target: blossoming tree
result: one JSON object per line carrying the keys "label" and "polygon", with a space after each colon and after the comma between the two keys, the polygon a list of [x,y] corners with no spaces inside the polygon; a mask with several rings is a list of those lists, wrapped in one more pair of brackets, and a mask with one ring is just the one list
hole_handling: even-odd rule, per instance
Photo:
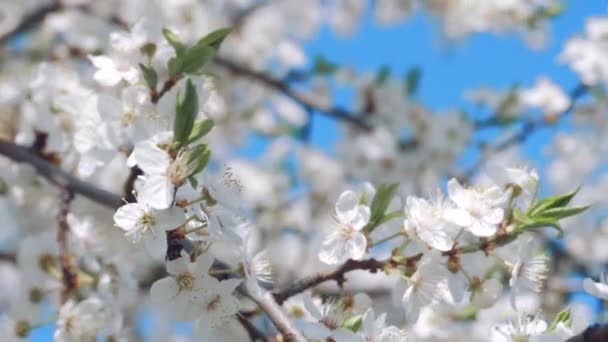
{"label": "blossoming tree", "polygon": [[[491,341],[554,341],[601,336],[581,307],[568,307],[564,294],[583,291],[608,301],[608,282],[599,274],[608,260],[606,210],[606,114],[608,71],[608,17],[589,18],[583,32],[569,40],[558,57],[580,77],[580,85],[568,93],[542,74],[533,87],[502,90],[479,89],[468,95],[491,114],[480,118],[458,112],[435,113],[414,96],[421,72],[414,67],[403,78],[383,69],[373,76],[319,57],[310,64],[301,46],[325,25],[342,35],[350,34],[364,14],[372,11],[378,24],[399,25],[415,10],[438,21],[445,39],[461,39],[474,32],[515,32],[537,48],[550,32],[550,23],[565,10],[561,1],[375,0],[326,1],[184,0],[29,0],[1,2],[0,127],[1,309],[0,329],[3,342],[27,340],[36,328],[54,322],[54,341],[142,341],[141,316],[153,316],[150,341]],[[549,140],[550,161],[541,173],[527,165],[518,147],[539,129],[567,120],[569,126]],[[341,134],[335,152],[308,145],[314,115],[336,119]],[[478,148],[472,139],[488,128],[501,132],[483,145],[473,166],[463,170],[457,161],[465,151]],[[259,161],[242,159],[237,151],[252,134],[270,141]],[[357,93],[353,108],[338,107],[331,95],[335,86]],[[186,322],[194,331],[182,336],[174,328],[176,322]],[[587,276],[574,284],[565,277],[573,269]]]}

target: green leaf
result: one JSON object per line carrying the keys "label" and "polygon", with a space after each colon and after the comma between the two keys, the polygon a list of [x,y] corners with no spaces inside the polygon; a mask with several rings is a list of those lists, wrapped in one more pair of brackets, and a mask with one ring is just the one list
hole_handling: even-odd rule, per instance
{"label": "green leaf", "polygon": [[178,57],[172,57],[168,62],[168,69],[170,76],[174,77],[179,75],[182,73],[183,65],[182,58]]}
{"label": "green leaf", "polygon": [[194,176],[204,170],[209,161],[211,154],[211,149],[205,144],[201,144],[192,148],[189,152],[189,156],[188,163],[193,163],[197,166],[193,170],[190,176]]}
{"label": "green leaf", "polygon": [[415,94],[418,88],[421,76],[421,69],[418,67],[411,67],[407,72],[405,76],[404,83],[405,81],[405,89],[406,95],[410,96]]}
{"label": "green leaf", "polygon": [[529,225],[534,223],[534,221],[530,218],[518,208],[514,208],[513,212],[513,216],[516,221],[517,222]]}
{"label": "green leaf", "polygon": [[390,67],[386,65],[383,65],[377,73],[375,81],[376,85],[383,85],[387,80],[390,77],[391,71]]}
{"label": "green leaf", "polygon": [[563,237],[563,230],[559,224],[556,220],[547,218],[541,218],[534,218],[534,222],[530,224],[524,224],[518,227],[518,230],[525,230],[538,228],[549,227],[556,229],[558,232],[557,238],[560,239]]}
{"label": "green leaf", "polygon": [[528,211],[528,216],[532,217],[537,215],[549,209],[561,207],[565,207],[578,192],[580,190],[580,186],[573,191],[569,193],[561,195],[551,196],[543,199],[534,204]]}
{"label": "green leaf", "polygon": [[572,320],[570,314],[570,310],[569,306],[558,313],[550,325],[548,329],[549,332],[553,332],[556,328],[559,323],[562,323],[568,327],[570,327],[572,323]]}
{"label": "green leaf", "polygon": [[186,50],[186,46],[176,34],[167,28],[163,28],[162,32],[165,38],[168,42],[173,47],[175,51],[177,56],[179,56],[183,54]]}
{"label": "green leaf", "polygon": [[387,208],[394,196],[399,186],[398,182],[393,184],[385,185],[384,184],[379,186],[373,199],[370,207],[371,213],[370,223],[371,223],[373,227],[377,226],[377,222],[381,220],[384,215]]}
{"label": "green leaf", "polygon": [[328,75],[332,74],[337,70],[337,66],[336,64],[329,61],[321,55],[317,55],[315,59],[314,65],[312,69],[313,72],[319,74],[324,75]]}
{"label": "green leaf", "polygon": [[563,207],[548,209],[542,212],[539,216],[545,218],[557,220],[571,216],[573,216],[583,212],[588,209],[590,205],[585,206]]}
{"label": "green leaf", "polygon": [[360,314],[347,318],[342,325],[342,327],[352,331],[356,333],[357,332],[358,332],[361,327],[362,324],[363,314]]}
{"label": "green leaf", "polygon": [[195,118],[198,113],[198,98],[196,90],[191,80],[188,79],[185,92],[182,96],[178,95],[176,107],[176,114],[174,122],[174,134],[173,141],[179,146],[183,146],[192,132]]}
{"label": "green leaf", "polygon": [[156,86],[158,81],[158,77],[156,72],[154,68],[140,63],[139,66],[143,74],[145,80],[147,84],[150,89],[156,89]]}
{"label": "green leaf", "polygon": [[209,119],[205,119],[203,120],[199,120],[195,122],[192,130],[185,144],[187,145],[194,142],[198,140],[207,134],[214,126],[213,120]]}
{"label": "green leaf", "polygon": [[221,29],[215,30],[199,40],[195,45],[196,46],[200,45],[204,46],[208,46],[214,48],[215,50],[219,50],[220,46],[227,35],[231,33],[232,28],[223,28]]}
{"label": "green leaf", "polygon": [[193,74],[199,72],[202,67],[206,64],[212,54],[215,50],[211,47],[206,45],[195,45],[195,46],[187,50],[185,54],[180,58],[181,66],[180,73]]}

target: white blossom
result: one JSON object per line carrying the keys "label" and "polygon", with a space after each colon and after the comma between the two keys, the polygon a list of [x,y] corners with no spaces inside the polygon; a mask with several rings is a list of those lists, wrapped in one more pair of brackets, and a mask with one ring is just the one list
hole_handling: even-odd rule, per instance
{"label": "white blossom", "polygon": [[483,189],[471,188],[463,188],[456,179],[451,179],[448,183],[448,190],[449,198],[456,204],[456,208],[452,208],[446,209],[445,217],[458,225],[465,228],[475,235],[482,237],[487,237],[495,234],[504,217],[504,211],[502,207],[506,200],[504,192],[495,186]]}
{"label": "white blossom", "polygon": [[323,241],[319,255],[319,259],[328,264],[337,264],[345,261],[349,259],[358,260],[362,258],[365,253],[367,245],[367,240],[365,236],[361,231],[369,221],[370,217],[370,209],[366,206],[359,204],[357,195],[351,190],[342,193],[336,203],[333,214],[333,231]]}

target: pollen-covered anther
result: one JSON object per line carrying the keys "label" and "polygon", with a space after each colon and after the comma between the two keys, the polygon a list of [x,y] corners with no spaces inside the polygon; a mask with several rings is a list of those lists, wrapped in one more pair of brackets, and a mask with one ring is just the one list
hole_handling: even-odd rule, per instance
{"label": "pollen-covered anther", "polygon": [[194,286],[194,279],[193,275],[189,272],[186,272],[179,274],[177,278],[177,282],[181,290],[192,290]]}

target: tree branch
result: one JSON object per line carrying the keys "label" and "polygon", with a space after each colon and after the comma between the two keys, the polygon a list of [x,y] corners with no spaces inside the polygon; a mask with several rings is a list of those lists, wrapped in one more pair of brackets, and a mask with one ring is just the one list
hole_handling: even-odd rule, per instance
{"label": "tree branch", "polygon": [[315,110],[326,116],[343,121],[363,130],[371,130],[372,126],[364,120],[362,116],[350,112],[342,108],[329,106],[311,97],[301,93],[293,89],[285,82],[262,72],[256,71],[221,56],[215,56],[214,61],[216,64],[226,69],[236,75],[248,78],[259,82],[283,94],[294,101],[298,103],[308,110]]}
{"label": "tree branch", "polygon": [[95,202],[108,207],[116,209],[123,204],[121,197],[105,190],[98,188],[87,182],[77,178],[24,147],[0,139],[0,155],[3,155],[17,162],[29,164],[35,168],[39,174],[54,184],[62,188],[66,188],[76,194],[79,194],[90,199]]}
{"label": "tree branch", "polygon": [[304,337],[295,327],[289,318],[284,312],[280,306],[275,300],[271,292],[265,292],[260,295],[254,294],[247,290],[245,290],[246,294],[265,312],[272,321],[278,330],[283,336],[283,340],[287,342],[304,342],[308,341]]}
{"label": "tree branch", "polygon": [[0,38],[0,46],[5,44],[18,35],[35,27],[41,22],[43,21],[46,16],[63,8],[62,3],[58,0],[56,0],[51,3],[47,5],[41,7],[30,13],[25,15],[19,23],[11,30],[3,34]]}
{"label": "tree branch", "polygon": [[346,280],[345,278],[345,274],[351,271],[358,270],[367,270],[374,273],[382,269],[386,263],[372,258],[367,260],[354,260],[350,259],[338,268],[332,271],[319,273],[300,280],[283,290],[277,290],[273,291],[274,298],[278,304],[282,304],[286,300],[291,297],[308,289],[316,286],[326,281],[333,280],[337,282],[339,286],[342,286]]}
{"label": "tree branch", "polygon": [[74,270],[74,265],[72,257],[70,254],[68,244],[68,236],[70,231],[70,227],[67,218],[69,212],[69,208],[74,196],[71,190],[64,188],[60,197],[61,203],[59,212],[57,216],[58,229],[57,236],[57,242],[59,246],[59,255],[60,259],[63,288],[61,294],[61,302],[62,304],[66,302],[71,294],[78,286],[78,278],[76,273]]}

